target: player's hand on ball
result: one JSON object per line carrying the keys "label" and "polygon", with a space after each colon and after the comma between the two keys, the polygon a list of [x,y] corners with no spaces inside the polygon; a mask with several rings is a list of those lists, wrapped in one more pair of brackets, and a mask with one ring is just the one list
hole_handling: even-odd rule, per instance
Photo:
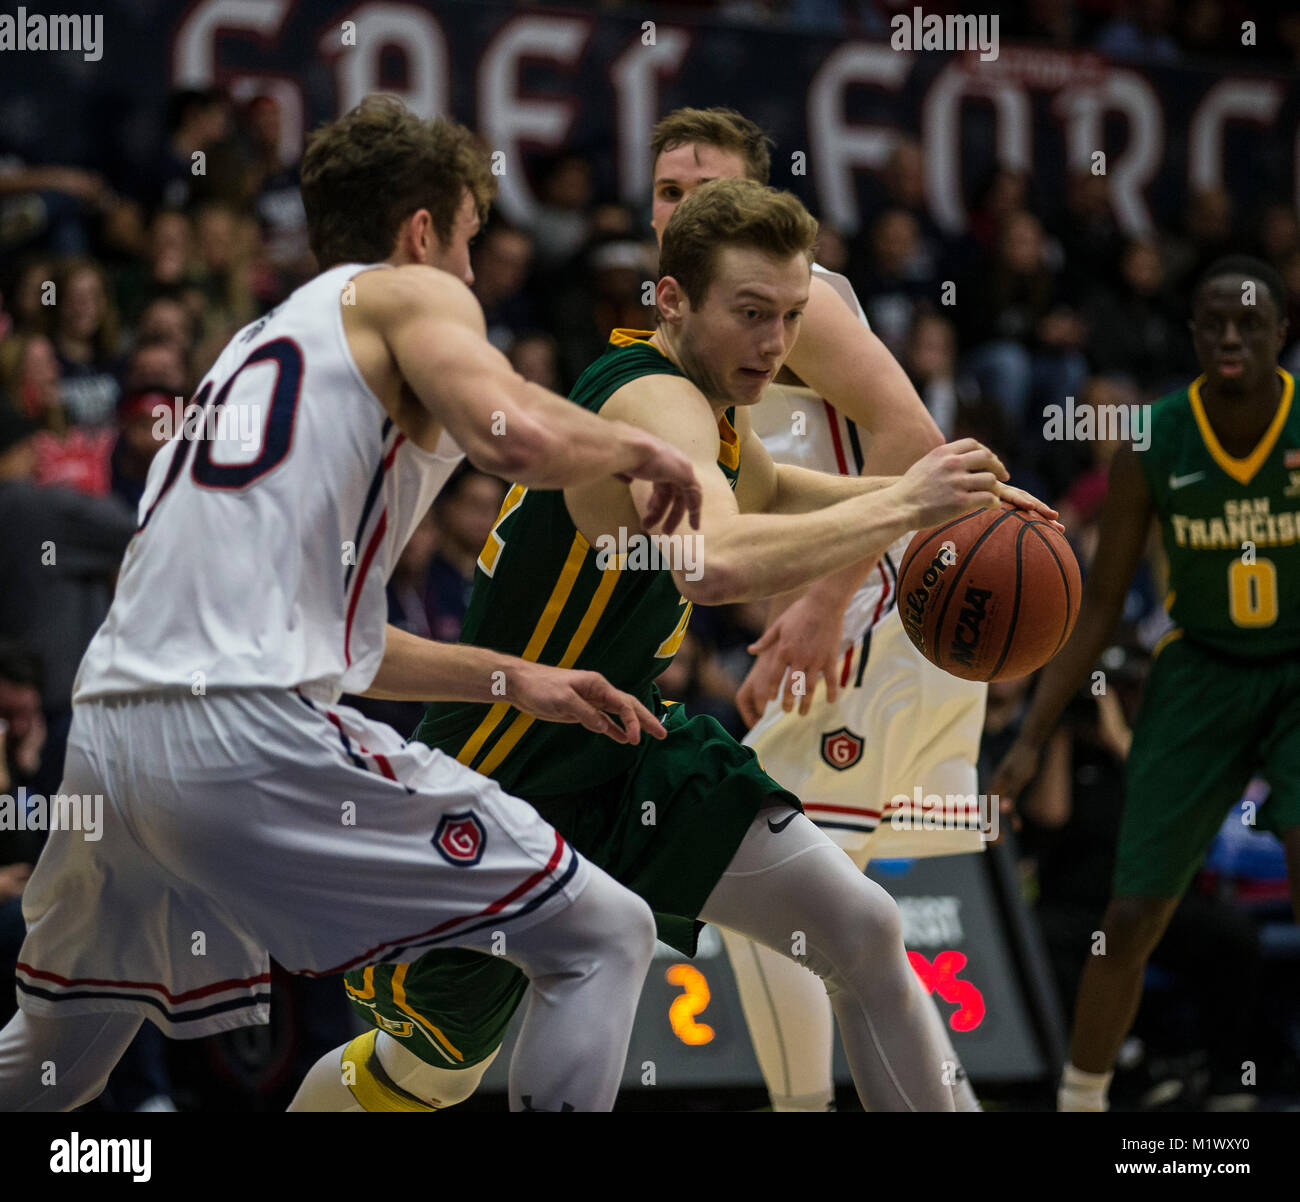
{"label": "player's hand on ball", "polygon": [[819,676],[826,681],[827,698],[831,703],[837,699],[839,679],[839,646],[843,607],[836,612],[814,593],[807,593],[789,606],[773,620],[761,637],[746,649],[757,657],[736,695],[737,707],[747,726],[753,726],[779,691],[788,668],[790,673],[783,695],[783,710],[791,713],[797,700],[800,714],[806,717]]}
{"label": "player's hand on ball", "polygon": [[1046,519],[1061,533],[1065,533],[1065,527],[1057,520],[1058,512],[1026,491],[1000,482],[996,489],[1001,500],[1024,510],[1035,512]]}
{"label": "player's hand on ball", "polygon": [[995,507],[1000,503],[999,487],[1009,478],[1006,468],[993,452],[973,438],[966,438],[934,449],[911,467],[893,487],[912,514],[911,525],[918,528],[928,528],[976,509]]}
{"label": "player's hand on ball", "polygon": [[[578,671],[530,663],[515,672],[507,696],[512,705],[523,712],[544,720],[560,723],[580,724],[590,731],[605,735],[619,743],[637,745],[642,731],[659,740],[667,736],[662,725],[642,703],[630,695],[617,689],[598,672]],[[618,724],[611,718],[611,714],[618,718]]]}

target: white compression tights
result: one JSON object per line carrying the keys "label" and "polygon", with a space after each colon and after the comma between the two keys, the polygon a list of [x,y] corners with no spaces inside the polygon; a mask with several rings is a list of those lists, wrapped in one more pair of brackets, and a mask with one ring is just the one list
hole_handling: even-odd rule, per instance
{"label": "white compression tights", "polygon": [[143,1019],[133,1014],[110,1012],[56,1019],[34,1017],[19,1010],[0,1032],[0,1112],[23,1111],[69,1111],[90,1101],[102,1091],[109,1075],[137,1033]]}
{"label": "white compression tights", "polygon": [[[834,1029],[832,1007],[823,982],[799,963],[731,930],[720,930],[728,952],[759,1066],[769,1091],[774,1111],[828,1111],[834,1099],[832,1064]],[[940,1014],[913,971],[913,985],[933,1020],[957,1111],[979,1111],[979,1104],[960,1064]]]}
{"label": "white compression tights", "polygon": [[[830,1077],[831,1026],[825,1000],[829,997],[861,1101],[867,1110],[951,1111],[955,1107],[950,1083],[955,1059],[938,1018],[906,958],[897,906],[883,889],[861,873],[846,854],[801,813],[776,833],[768,825],[790,815],[788,808],[762,810],[702,910],[702,918],[740,936],[778,953],[818,988],[815,1004],[798,1013],[797,1022],[778,1022],[780,1037],[809,1023],[816,1038],[803,1038],[769,1059],[786,1062],[786,1096],[816,1094]],[[800,960],[816,977],[796,967]]]}

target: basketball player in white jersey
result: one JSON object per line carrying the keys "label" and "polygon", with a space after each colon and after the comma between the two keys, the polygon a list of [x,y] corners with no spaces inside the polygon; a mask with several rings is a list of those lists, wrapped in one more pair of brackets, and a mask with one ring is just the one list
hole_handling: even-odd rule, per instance
{"label": "basketball player in white jersey", "polygon": [[[770,601],[767,628],[752,649],[758,656],[736,699],[750,731],[746,739],[769,774],[802,797],[807,814],[862,868],[873,858],[946,855],[982,850],[979,829],[922,829],[920,818],[890,803],[896,795],[977,793],[976,767],[987,685],[957,679],[926,661],[906,637],[895,608],[897,568],[910,534],[874,563],[856,562],[802,590]],[[899,474],[944,440],[903,371],[871,329],[848,280],[816,265],[798,340],[785,363],[796,378],[780,377],[751,412],[752,425],[775,461],[841,475]],[[824,1111],[832,1105],[833,1016],[822,982],[790,959],[727,930],[723,932],[762,1073],[776,1110]],[[652,223],[658,237],[678,203],[706,179],[746,176],[767,183],[770,142],[760,127],[731,109],[678,109],[655,126]],[[937,1010],[928,1007],[944,1042],[957,1110],[980,1109]]]}
{"label": "basketball player in white jersey", "polygon": [[[484,777],[338,703],[343,691],[407,700],[508,698],[527,712],[631,741],[664,731],[645,709],[594,673],[572,673],[385,629],[385,582],[406,540],[459,460],[547,489],[616,475],[656,482],[653,520],[698,522],[700,488],[686,457],[639,430],[605,421],[521,379],[485,340],[483,317],[469,290],[468,244],[492,195],[491,175],[469,132],[447,121],[421,122],[390,98],[372,98],[311,138],[302,168],[304,201],[321,274],[232,340],[199,386],[182,435],[153,464],[113,604],[79,669],[62,792],[101,799],[100,839],[53,831],[23,896],[28,932],[17,969],[19,1012],[0,1034],[0,1109],[71,1109],[93,1098],[145,1017],[177,1039],[269,1021],[269,952],[287,969],[316,976],[441,945],[503,952],[529,975],[532,995],[510,1085],[514,1109],[610,1109],[616,1093],[655,929],[647,904],[575,853],[535,811]],[[253,447],[243,437],[251,414],[258,436]]]}

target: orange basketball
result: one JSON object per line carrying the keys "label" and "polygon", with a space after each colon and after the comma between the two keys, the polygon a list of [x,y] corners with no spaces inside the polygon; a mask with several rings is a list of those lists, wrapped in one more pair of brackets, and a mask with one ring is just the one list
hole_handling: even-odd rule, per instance
{"label": "orange basketball", "polygon": [[960,678],[985,682],[1028,675],[1052,658],[1064,645],[1079,614],[1082,583],[1077,561],[1066,539],[1043,517],[1004,502],[1001,507],[976,511],[915,535],[903,558],[899,579],[899,611],[909,639],[931,663]]}

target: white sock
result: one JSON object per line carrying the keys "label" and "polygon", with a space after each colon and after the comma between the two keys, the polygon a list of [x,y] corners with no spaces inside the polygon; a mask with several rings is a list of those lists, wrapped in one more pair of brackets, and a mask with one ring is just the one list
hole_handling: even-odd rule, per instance
{"label": "white sock", "polygon": [[1057,1108],[1059,1112],[1104,1112],[1108,1110],[1107,1092],[1114,1072],[1091,1073],[1078,1069],[1072,1064],[1067,1064],[1064,1069],[1058,1093]]}

